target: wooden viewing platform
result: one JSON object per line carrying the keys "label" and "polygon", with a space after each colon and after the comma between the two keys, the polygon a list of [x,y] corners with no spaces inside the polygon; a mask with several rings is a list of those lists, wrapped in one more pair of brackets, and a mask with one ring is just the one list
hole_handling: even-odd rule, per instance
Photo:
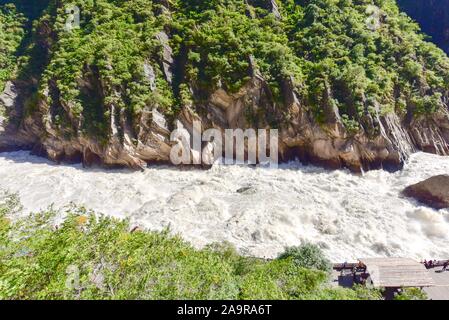
{"label": "wooden viewing platform", "polygon": [[375,288],[396,288],[417,287],[422,288],[435,286],[435,283],[424,265],[411,259],[403,258],[364,258],[359,260],[366,268],[366,273],[369,274],[369,279]]}
{"label": "wooden viewing platform", "polygon": [[431,264],[416,261],[412,259],[402,258],[362,258],[356,263],[339,263],[333,265],[333,285],[351,288],[355,284],[360,283],[377,288],[385,288],[385,299],[392,299],[396,292],[403,288],[412,287],[422,288],[430,300],[449,300],[449,267],[447,271],[442,268],[448,263],[448,259],[439,261],[433,260]]}

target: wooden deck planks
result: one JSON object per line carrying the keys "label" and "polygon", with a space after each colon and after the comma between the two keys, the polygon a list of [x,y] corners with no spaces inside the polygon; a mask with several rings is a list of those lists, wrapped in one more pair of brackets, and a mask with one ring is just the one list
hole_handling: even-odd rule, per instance
{"label": "wooden deck planks", "polygon": [[435,282],[429,274],[425,267],[420,263],[411,259],[401,258],[364,258],[359,259],[367,268],[367,272],[370,276],[373,283],[374,287],[396,288],[401,287],[430,287],[435,286]]}

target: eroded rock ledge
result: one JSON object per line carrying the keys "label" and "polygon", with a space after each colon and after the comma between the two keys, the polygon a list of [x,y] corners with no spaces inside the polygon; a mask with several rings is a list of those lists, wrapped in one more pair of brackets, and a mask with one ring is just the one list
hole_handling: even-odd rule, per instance
{"label": "eroded rock ledge", "polygon": [[[42,100],[39,105],[39,112],[26,118],[18,125],[3,118],[0,137],[0,151],[8,151],[20,149],[31,149],[34,153],[58,162],[82,162],[86,165],[99,164],[110,166],[120,165],[140,169],[150,162],[169,162],[171,146],[170,133],[178,122],[189,131],[193,131],[193,120],[202,121],[203,130],[210,128],[226,129],[247,128],[279,128],[279,159],[284,162],[297,158],[304,162],[332,169],[347,168],[355,172],[381,168],[392,170],[399,169],[410,154],[418,150],[443,155],[449,155],[449,112],[442,110],[430,116],[417,118],[408,121],[393,114],[379,115],[370,119],[370,130],[377,133],[369,135],[365,130],[353,135],[347,132],[341,121],[337,110],[328,110],[328,118],[325,123],[317,123],[310,111],[302,103],[290,82],[285,80],[283,93],[289,107],[281,113],[264,79],[256,74],[237,94],[229,94],[222,89],[216,90],[204,104],[185,106],[175,119],[168,120],[156,106],[145,108],[133,124],[126,116],[110,107],[113,115],[110,120],[111,134],[107,141],[99,141],[81,134],[74,138],[65,138],[63,133],[57,130],[48,115],[50,109]],[[19,96],[13,83],[9,82],[0,98],[0,103],[9,110],[9,115],[14,114]],[[280,123],[278,127],[269,123]]]}

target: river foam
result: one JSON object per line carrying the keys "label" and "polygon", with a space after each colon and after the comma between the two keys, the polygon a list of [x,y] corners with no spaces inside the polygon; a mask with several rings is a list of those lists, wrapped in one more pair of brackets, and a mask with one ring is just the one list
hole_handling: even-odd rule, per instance
{"label": "river foam", "polygon": [[433,210],[401,196],[400,192],[407,186],[438,174],[449,174],[449,157],[418,153],[412,156],[402,171],[391,173],[383,171],[371,171],[362,176],[352,174],[345,170],[329,171],[296,163],[281,165],[278,169],[231,166],[215,166],[210,170],[182,170],[177,168],[156,166],[139,173],[127,170],[83,169],[81,165],[56,165],[44,159],[32,156],[26,152],[0,153],[0,189],[16,192],[20,195],[25,212],[38,211],[52,205],[56,208],[61,208],[72,202],[111,216],[131,219],[132,223],[155,231],[168,227],[172,232],[181,234],[184,239],[199,247],[211,242],[226,241],[233,243],[242,253],[263,257],[274,257],[285,247],[307,241],[319,244],[333,261],[350,261],[360,257],[401,256],[422,259],[426,258],[449,259],[449,210]]}

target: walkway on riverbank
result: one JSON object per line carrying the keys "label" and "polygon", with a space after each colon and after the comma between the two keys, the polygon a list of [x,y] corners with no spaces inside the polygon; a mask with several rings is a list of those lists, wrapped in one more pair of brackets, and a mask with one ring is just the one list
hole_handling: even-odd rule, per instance
{"label": "walkway on riverbank", "polygon": [[[382,279],[388,279],[389,274],[394,276],[390,280],[404,279],[410,277],[406,275],[414,271],[403,268],[397,268],[392,265],[392,270],[385,269],[374,268],[375,274],[374,278],[370,277],[368,278],[370,270],[365,267],[360,269],[360,263],[347,263],[343,264],[335,264],[332,274],[332,285],[350,288],[356,283],[360,283],[367,280],[371,283],[373,279],[378,283]],[[423,290],[427,295],[430,300],[449,300],[449,268],[447,271],[443,271],[442,262],[439,262],[436,267],[426,269],[422,266],[423,270],[419,270],[420,275],[419,278],[427,278],[427,285],[423,285]],[[384,260],[390,263],[396,260],[409,260],[407,259],[384,258],[386,259],[377,259],[382,262]],[[413,274],[405,283],[411,279],[413,280],[417,275]],[[376,259],[371,259],[375,261]]]}
{"label": "walkway on riverbank", "polygon": [[428,271],[435,282],[435,286],[426,288],[424,290],[428,296],[432,300],[449,300],[449,271],[441,271],[442,268],[438,267],[438,268],[429,269]]}

